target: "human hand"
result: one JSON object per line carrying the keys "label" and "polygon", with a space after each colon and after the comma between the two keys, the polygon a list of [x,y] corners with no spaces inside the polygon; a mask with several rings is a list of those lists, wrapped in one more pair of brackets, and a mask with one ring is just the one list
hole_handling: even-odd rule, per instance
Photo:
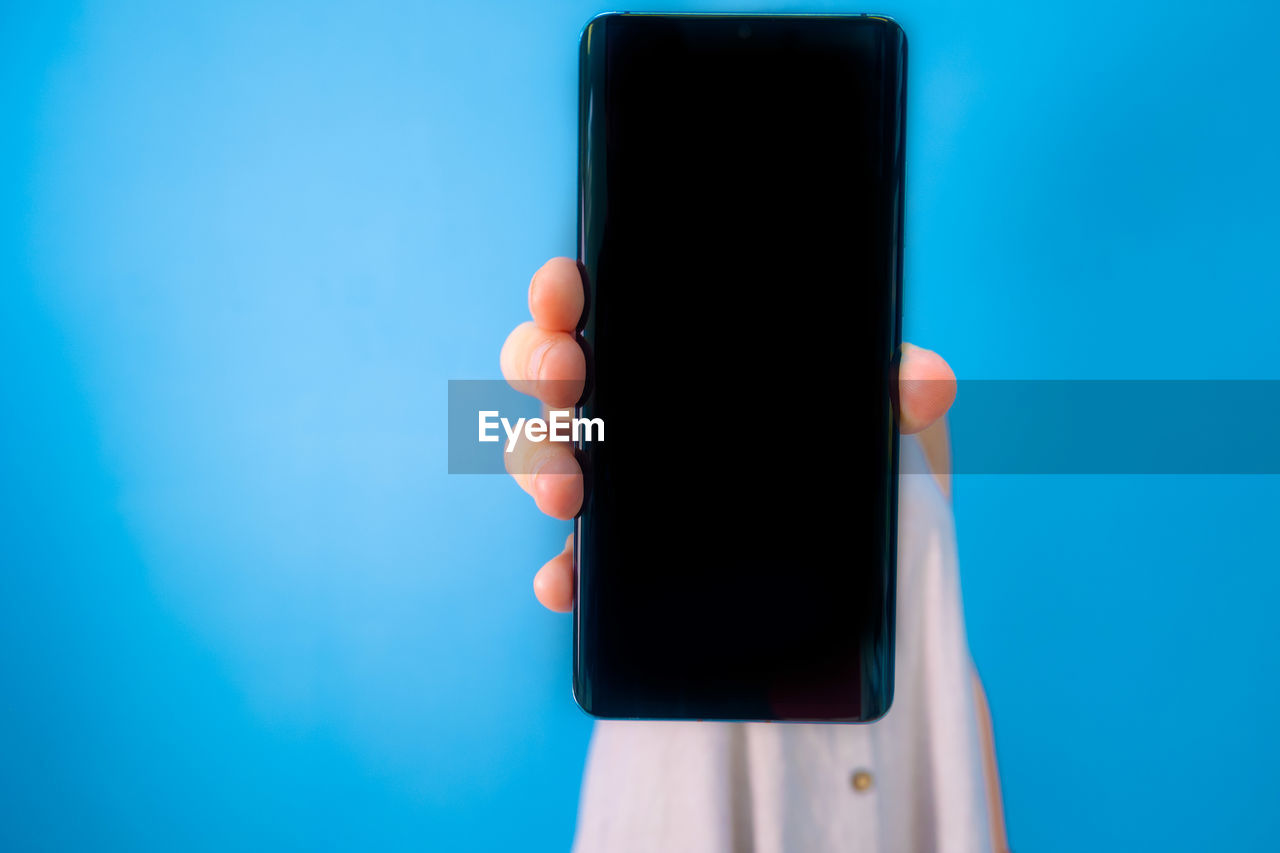
{"label": "human hand", "polygon": [[[504,377],[517,388],[530,388],[550,408],[567,408],[575,405],[585,385],[586,361],[575,332],[585,304],[582,282],[575,260],[561,257],[548,261],[532,277],[528,299],[532,319],[513,330],[502,347],[500,359]],[[569,443],[549,442],[519,443],[508,457],[508,469],[541,511],[557,519],[572,519],[580,510],[584,493],[582,473]],[[899,424],[902,434],[921,432],[944,416],[954,400],[956,389],[954,372],[939,354],[904,342],[899,370]],[[548,609],[559,612],[571,611],[573,599],[572,536],[568,537],[565,549],[536,572],[533,584],[536,597]],[[677,321],[678,306],[671,306],[672,324]],[[744,337],[739,345],[745,350],[751,343]]]}

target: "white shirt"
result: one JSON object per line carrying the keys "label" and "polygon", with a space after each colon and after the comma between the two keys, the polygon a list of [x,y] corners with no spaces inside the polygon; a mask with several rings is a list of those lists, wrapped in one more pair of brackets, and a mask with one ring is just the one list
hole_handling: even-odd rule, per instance
{"label": "white shirt", "polygon": [[887,716],[870,725],[832,724],[600,721],[595,725],[582,786],[574,850],[578,853],[745,853],[784,853],[948,851],[991,851],[990,824],[971,665],[961,606],[953,516],[950,504],[927,469],[922,449],[914,438],[903,438],[900,476],[895,700]]}

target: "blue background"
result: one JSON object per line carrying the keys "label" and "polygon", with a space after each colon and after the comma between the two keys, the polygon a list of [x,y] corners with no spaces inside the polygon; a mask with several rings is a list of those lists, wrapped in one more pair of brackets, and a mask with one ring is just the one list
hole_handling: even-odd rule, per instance
{"label": "blue background", "polygon": [[[576,37],[597,7],[585,3],[275,4],[5,4],[0,26],[0,849],[566,849],[590,724],[569,698],[569,621],[536,606],[529,579],[567,534],[504,478],[446,476],[445,381],[495,376],[503,336],[524,317],[527,278],[546,257],[574,252]],[[988,4],[889,6],[911,37],[907,334],[972,378],[1278,378],[1278,8],[1273,4]],[[1012,841],[1017,850],[1269,850],[1280,832],[1275,539],[1280,477],[1000,477],[964,476],[955,488],[971,645],[993,701]],[[1110,412],[1118,441],[1138,442],[1158,412]],[[1249,411],[1222,412],[1223,441]]]}

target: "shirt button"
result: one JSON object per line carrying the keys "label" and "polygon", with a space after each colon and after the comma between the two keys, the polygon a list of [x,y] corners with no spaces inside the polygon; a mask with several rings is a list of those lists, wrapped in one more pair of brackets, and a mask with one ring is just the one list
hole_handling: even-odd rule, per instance
{"label": "shirt button", "polygon": [[872,774],[868,771],[864,769],[860,769],[851,774],[851,784],[854,790],[860,793],[866,792],[872,787],[873,779]]}

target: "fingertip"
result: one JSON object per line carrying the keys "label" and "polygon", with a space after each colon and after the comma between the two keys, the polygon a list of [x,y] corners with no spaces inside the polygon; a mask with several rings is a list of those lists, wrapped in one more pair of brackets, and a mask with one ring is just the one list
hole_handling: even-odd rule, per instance
{"label": "fingertip", "polygon": [[518,363],[521,353],[528,348],[525,343],[535,325],[531,321],[525,321],[512,330],[504,341],[500,351],[500,366],[502,374],[512,384],[528,380],[525,374],[524,366]]}
{"label": "fingertip", "polygon": [[552,456],[532,474],[531,490],[537,506],[544,514],[562,520],[569,520],[575,517],[581,507],[583,495],[583,482],[580,468],[575,458],[568,454]]}
{"label": "fingertip", "polygon": [[568,550],[558,555],[541,568],[535,575],[533,582],[534,595],[542,605],[553,612],[568,612],[572,610],[573,598],[572,557]]}
{"label": "fingertip", "polygon": [[577,403],[582,393],[586,376],[586,357],[577,339],[569,333],[541,329],[535,323],[526,321],[514,329],[504,343],[500,353],[500,363],[503,375],[511,386],[522,393],[536,397],[554,408],[567,408]]}
{"label": "fingertip", "polygon": [[585,355],[580,345],[573,339],[562,336],[552,343],[542,356],[536,377],[538,384],[538,397],[551,407],[567,407],[575,405],[581,396],[586,374]]}
{"label": "fingertip", "polygon": [[947,361],[937,352],[910,343],[904,342],[902,346],[901,373],[904,377],[935,379],[949,379],[954,380],[955,376],[954,372]]}
{"label": "fingertip", "polygon": [[900,429],[902,433],[909,434],[921,431],[945,415],[953,403],[957,393],[956,377],[950,365],[938,353],[910,344],[904,344],[899,376],[900,406],[901,410]]}
{"label": "fingertip", "polygon": [[576,329],[582,315],[585,299],[581,277],[575,260],[565,257],[558,257],[550,260],[534,274],[529,287],[529,309],[535,323],[542,328],[554,331],[572,332]]}

